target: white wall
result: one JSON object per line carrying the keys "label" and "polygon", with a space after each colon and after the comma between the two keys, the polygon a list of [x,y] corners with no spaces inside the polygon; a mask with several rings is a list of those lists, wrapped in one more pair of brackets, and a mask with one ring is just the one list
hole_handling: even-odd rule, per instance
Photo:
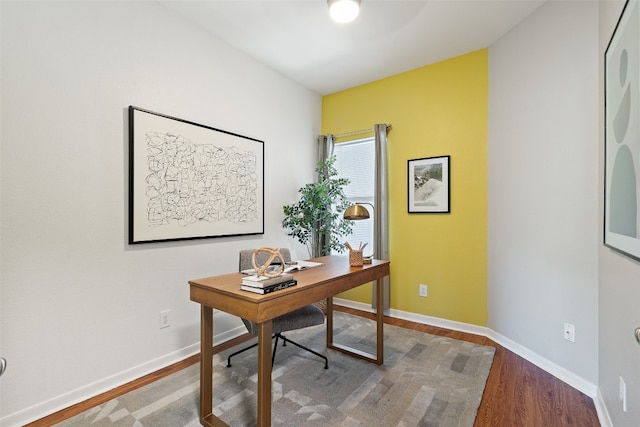
{"label": "white wall", "polygon": [[[599,381],[600,391],[613,425],[617,427],[636,427],[640,418],[640,348],[633,335],[635,328],[640,326],[640,263],[605,247],[601,243],[599,257]],[[625,1],[600,1],[600,71],[604,73],[604,54],[623,7]],[[600,180],[599,193],[603,194],[604,128],[600,133]],[[626,383],[628,411],[623,412],[619,394],[619,379],[621,375]],[[601,104],[600,122],[604,123],[603,101]],[[604,101],[603,83],[601,78],[600,90],[601,96]],[[603,210],[601,201],[600,210],[601,219]]]}
{"label": "white wall", "polygon": [[[237,268],[238,249],[268,245],[285,245],[302,252],[281,228],[282,206],[297,200],[297,188],[313,179],[316,134],[320,131],[321,98],[226,46],[157,3],[133,1],[93,1],[19,2],[1,1],[1,236],[1,354],[8,359],[9,368],[0,381],[0,425],[12,426],[33,420],[199,351],[199,306],[189,300],[187,280],[227,272]],[[265,141],[265,235],[131,246],[127,244],[127,133],[126,108],[130,104]],[[159,330],[159,311],[172,310],[172,327]],[[228,318],[218,314],[215,323],[228,327]]]}
{"label": "white wall", "polygon": [[[522,23],[489,48],[489,143],[488,298],[489,328],[526,349],[529,358],[590,395],[595,396],[598,374],[598,224],[598,146],[599,124],[598,115],[598,3],[591,1],[553,1],[544,4]],[[575,325],[576,343],[563,340],[563,328],[565,321]]]}

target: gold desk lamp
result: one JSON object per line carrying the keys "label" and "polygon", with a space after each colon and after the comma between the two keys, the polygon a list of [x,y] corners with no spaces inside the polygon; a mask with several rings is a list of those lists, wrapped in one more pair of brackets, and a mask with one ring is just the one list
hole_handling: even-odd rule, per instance
{"label": "gold desk lamp", "polygon": [[[346,209],[342,217],[347,220],[365,220],[370,218],[370,213],[364,205],[368,205],[374,208],[374,206],[370,203],[355,203]],[[363,264],[371,264],[374,253],[373,254],[363,257]],[[365,247],[367,244],[365,242]],[[361,247],[364,249],[364,246]]]}

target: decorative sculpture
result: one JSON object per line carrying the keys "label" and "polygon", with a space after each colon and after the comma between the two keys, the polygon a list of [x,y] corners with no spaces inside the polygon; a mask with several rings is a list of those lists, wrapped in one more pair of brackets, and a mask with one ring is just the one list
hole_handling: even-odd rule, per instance
{"label": "decorative sculpture", "polygon": [[[285,262],[278,248],[262,247],[255,250],[252,255],[252,265],[255,271],[257,276],[275,277],[279,276],[283,273],[285,266]],[[256,262],[256,256],[260,253],[268,253],[269,255],[265,262],[262,265],[258,266]],[[277,257],[280,263],[280,267],[278,269],[269,271],[269,268]]]}

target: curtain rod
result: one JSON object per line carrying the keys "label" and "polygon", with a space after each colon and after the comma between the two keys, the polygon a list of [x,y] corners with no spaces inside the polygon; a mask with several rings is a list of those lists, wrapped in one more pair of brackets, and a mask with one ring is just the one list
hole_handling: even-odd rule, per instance
{"label": "curtain rod", "polygon": [[[371,128],[343,133],[334,135],[335,138],[339,138],[347,136],[357,135],[367,133],[374,132],[376,127],[372,127],[374,128]],[[386,124],[387,129],[387,133],[391,128],[391,124]]]}
{"label": "curtain rod", "polygon": [[370,129],[366,129],[348,132],[340,134],[335,134],[334,136],[335,138],[339,138],[347,136],[362,134],[372,132],[376,129],[374,128],[368,128]]}

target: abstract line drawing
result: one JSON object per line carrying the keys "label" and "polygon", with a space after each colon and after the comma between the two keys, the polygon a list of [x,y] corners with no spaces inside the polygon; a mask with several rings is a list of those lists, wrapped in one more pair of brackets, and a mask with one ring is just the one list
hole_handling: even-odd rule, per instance
{"label": "abstract line drawing", "polygon": [[129,243],[140,243],[263,233],[263,181],[263,142],[254,139],[129,106],[130,144],[130,200]]}
{"label": "abstract line drawing", "polygon": [[640,209],[640,198],[638,181],[640,168],[640,126],[638,105],[640,94],[638,84],[640,77],[640,57],[639,53],[640,27],[640,8],[637,0],[627,1],[605,54],[605,140],[604,233],[604,244],[630,256],[640,259]]}

